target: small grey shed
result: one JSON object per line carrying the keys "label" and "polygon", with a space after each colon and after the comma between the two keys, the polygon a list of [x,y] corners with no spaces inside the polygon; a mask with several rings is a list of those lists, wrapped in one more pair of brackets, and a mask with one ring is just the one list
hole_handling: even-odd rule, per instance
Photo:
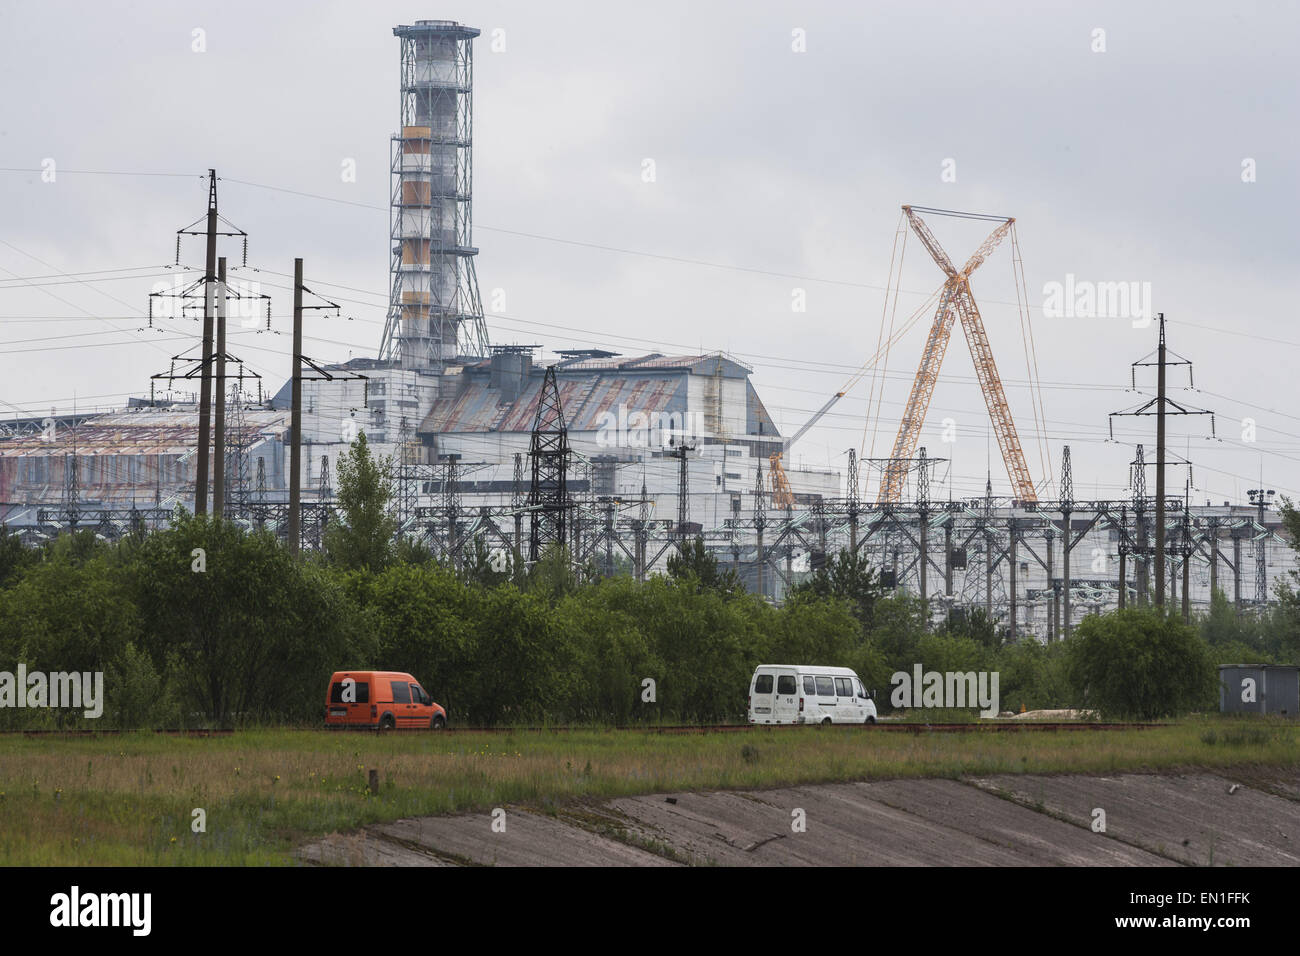
{"label": "small grey shed", "polygon": [[1220,690],[1220,711],[1226,713],[1251,713],[1295,717],[1300,714],[1300,667],[1287,665],[1250,665],[1241,664],[1219,666]]}

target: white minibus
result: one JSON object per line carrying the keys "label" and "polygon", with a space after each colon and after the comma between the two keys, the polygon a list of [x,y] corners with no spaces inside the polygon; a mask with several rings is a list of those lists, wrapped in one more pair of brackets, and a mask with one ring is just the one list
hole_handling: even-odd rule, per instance
{"label": "white minibus", "polygon": [[875,724],[877,715],[875,703],[853,670],[841,667],[798,665],[759,665],[752,676],[749,694],[748,721],[757,724],[835,724],[842,723]]}

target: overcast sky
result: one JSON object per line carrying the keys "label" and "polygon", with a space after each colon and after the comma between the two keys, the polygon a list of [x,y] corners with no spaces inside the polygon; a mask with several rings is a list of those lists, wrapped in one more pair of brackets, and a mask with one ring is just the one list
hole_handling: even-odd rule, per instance
{"label": "overcast sky", "polygon": [[[1300,344],[1291,289],[1296,281],[1300,7],[1292,3],[564,3],[74,3],[5,1],[0,10],[0,414],[121,403],[195,341],[199,323],[162,320],[141,332],[148,293],[175,257],[175,232],[204,214],[207,168],[217,168],[221,214],[250,234],[247,279],[275,296],[273,328],[287,333],[293,257],[306,259],[307,285],[340,303],[351,320],[310,317],[305,351],[321,362],[376,353],[388,294],[389,138],[399,124],[397,23],[450,18],[483,30],[475,45],[474,210],[477,267],[492,342],[606,348],[623,353],[725,350],[754,369],[755,386],[787,436],[876,353],[888,285],[899,287],[896,331],[941,283],[940,271],[913,236],[891,280],[890,263],[902,203],[1015,217],[1043,406],[1036,417],[1013,278],[1013,244],[1005,241],[971,279],[1035,480],[1071,445],[1077,497],[1123,497],[1136,442],[1153,454],[1155,418],[1117,420],[1111,445],[1106,416],[1146,400],[1129,392],[1130,365],[1156,348],[1155,326],[1125,316],[1049,315],[1049,283],[1149,283],[1153,308],[1168,317],[1170,348],[1194,362],[1196,390],[1170,393],[1186,406],[1215,410],[1216,441],[1202,416],[1171,421],[1171,449],[1194,460],[1194,501],[1240,500],[1259,483],[1300,498],[1300,424],[1295,373]],[[1010,491],[960,327],[956,328],[921,440],[958,497],[982,491],[987,470],[999,495]],[[790,453],[795,463],[842,469],[847,448],[887,456],[932,317],[924,313],[891,350],[876,416],[869,374]],[[288,372],[289,337],[239,329],[230,347],[277,387]],[[932,217],[932,230],[959,267],[994,224]],[[202,240],[185,240],[181,261],[202,264]],[[1186,468],[1171,469],[1171,491],[1182,489]]]}

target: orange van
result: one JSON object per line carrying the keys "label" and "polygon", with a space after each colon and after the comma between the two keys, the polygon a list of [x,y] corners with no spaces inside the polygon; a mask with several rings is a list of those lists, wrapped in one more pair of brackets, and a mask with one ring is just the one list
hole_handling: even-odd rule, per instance
{"label": "orange van", "polygon": [[327,727],[341,728],[352,727],[382,730],[399,729],[445,729],[447,722],[446,711],[427,694],[412,675],[400,672],[366,671],[345,671],[333,673],[327,692],[325,723]]}

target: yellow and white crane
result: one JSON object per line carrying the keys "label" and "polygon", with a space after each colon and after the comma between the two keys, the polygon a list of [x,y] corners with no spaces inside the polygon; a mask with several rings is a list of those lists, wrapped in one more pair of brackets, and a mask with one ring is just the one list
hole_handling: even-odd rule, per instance
{"label": "yellow and white crane", "polygon": [[841,390],[833,395],[811,418],[789,438],[784,440],[780,451],[773,453],[769,458],[769,477],[773,506],[777,508],[793,508],[795,499],[782,465],[783,454],[822,418],[845,394],[845,390]]}
{"label": "yellow and white crane", "polygon": [[[1032,332],[1027,323],[1027,302],[1022,300],[1023,276],[1016,245],[1014,218],[903,205],[902,210],[908,223],[946,277],[943,285],[928,297],[896,330],[891,319],[888,337],[884,335],[884,319],[877,351],[830,399],[769,458],[769,484],[774,507],[793,508],[795,501],[782,462],[788,450],[869,372],[887,358],[890,350],[919,319],[937,297],[938,304],[889,460],[885,464],[877,498],[879,504],[899,504],[954,324],[959,316],[1015,498],[1027,503],[1038,499],[981,316],[970,288],[970,277],[1009,234],[1016,252],[1012,272],[1017,268],[1017,298],[1025,341],[1027,366],[1031,366]],[[953,264],[918,212],[998,223],[959,271]],[[1030,369],[1030,385],[1038,392],[1036,357]],[[891,285],[886,294],[886,308],[893,289],[894,261],[890,261]],[[1034,419],[1038,422],[1040,408],[1034,407]],[[906,236],[900,220],[900,236]]]}

